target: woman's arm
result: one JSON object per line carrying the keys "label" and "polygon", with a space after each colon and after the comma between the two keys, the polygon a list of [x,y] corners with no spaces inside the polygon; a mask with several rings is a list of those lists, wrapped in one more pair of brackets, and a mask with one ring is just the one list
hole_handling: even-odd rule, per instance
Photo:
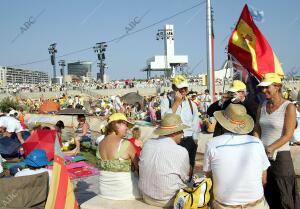
{"label": "woman's arm", "polygon": [[138,159],[135,148],[134,148],[132,144],[130,143],[128,150],[128,154],[132,162],[133,167],[134,171],[138,171],[139,170],[138,163]]}
{"label": "woman's arm", "polygon": [[265,186],[267,182],[267,170],[264,170],[262,176],[262,185]]}
{"label": "woman's arm", "polygon": [[261,111],[261,106],[260,104],[257,110],[256,119],[256,121],[253,132],[253,136],[257,137],[258,138],[262,137],[261,136],[261,128],[259,123]]}
{"label": "woman's arm", "polygon": [[266,152],[267,150],[267,154],[272,154],[275,150],[279,148],[289,141],[293,135],[296,125],[296,110],[295,105],[291,104],[289,104],[286,110],[285,115],[283,129],[283,133],[281,137],[277,140],[267,147]]}

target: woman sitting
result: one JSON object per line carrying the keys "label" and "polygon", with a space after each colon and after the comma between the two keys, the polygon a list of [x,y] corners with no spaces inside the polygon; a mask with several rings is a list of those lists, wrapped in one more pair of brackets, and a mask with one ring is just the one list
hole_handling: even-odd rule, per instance
{"label": "woman sitting", "polygon": [[86,117],[83,115],[78,115],[77,119],[78,123],[78,126],[74,128],[76,136],[75,139],[75,143],[76,147],[73,150],[64,152],[64,154],[72,156],[74,156],[80,153],[80,143],[83,142],[90,142],[91,140],[91,131],[89,125],[86,121]]}
{"label": "woman sitting", "polygon": [[137,176],[134,172],[138,167],[136,156],[136,150],[129,141],[123,138],[127,135],[128,127],[132,127],[132,124],[130,124],[124,114],[120,113],[115,113],[109,117],[108,125],[107,125],[105,138],[100,142],[97,152],[97,157],[99,160],[99,166],[101,170],[99,180],[100,192],[100,196],[104,198],[118,200],[126,200],[139,198],[141,197],[137,186],[138,180]]}

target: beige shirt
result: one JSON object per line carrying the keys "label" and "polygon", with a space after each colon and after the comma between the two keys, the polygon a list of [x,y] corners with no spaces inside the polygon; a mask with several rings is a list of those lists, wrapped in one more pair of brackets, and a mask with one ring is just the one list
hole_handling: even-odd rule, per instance
{"label": "beige shirt", "polygon": [[143,147],[140,158],[139,167],[139,175],[140,173],[139,186],[141,192],[149,196],[154,199],[161,200],[170,200],[177,192],[181,188],[185,186],[183,182],[189,179],[188,175],[190,167],[188,153],[186,149],[176,144],[174,140],[170,138],[162,138],[158,139],[151,139],[146,142]]}

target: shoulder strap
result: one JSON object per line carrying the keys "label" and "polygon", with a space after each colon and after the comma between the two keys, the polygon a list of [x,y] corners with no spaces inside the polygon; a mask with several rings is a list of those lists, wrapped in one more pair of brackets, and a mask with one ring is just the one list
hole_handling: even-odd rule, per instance
{"label": "shoulder strap", "polygon": [[193,109],[192,103],[190,99],[188,99],[189,105],[191,110],[192,116],[194,112]]}
{"label": "shoulder strap", "polygon": [[126,140],[123,140],[121,143],[120,149],[117,151],[115,159],[118,159],[122,157],[127,150],[130,144],[130,141]]}

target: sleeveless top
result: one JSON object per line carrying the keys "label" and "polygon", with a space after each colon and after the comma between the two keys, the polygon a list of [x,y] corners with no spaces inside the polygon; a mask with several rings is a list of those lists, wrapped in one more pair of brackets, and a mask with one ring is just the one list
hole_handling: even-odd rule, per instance
{"label": "sleeveless top", "polygon": [[117,152],[115,155],[113,160],[102,160],[101,157],[99,150],[100,149],[97,149],[96,156],[99,160],[97,164],[98,164],[99,169],[103,171],[120,172],[131,172],[131,159],[125,160],[120,157],[123,156],[130,144],[131,143],[127,140],[123,140],[123,138],[120,142]]}
{"label": "sleeveless top", "polygon": [[[83,132],[83,128],[78,125],[78,126],[75,132],[77,134],[82,134]],[[91,137],[91,131],[88,125],[88,129],[87,132],[85,136],[90,137]]]}
{"label": "sleeveless top", "polygon": [[[265,101],[262,106],[261,111],[259,122],[261,129],[261,139],[264,145],[264,146],[268,146],[273,143],[281,137],[283,133],[283,128],[284,124],[285,114],[287,106],[291,103],[290,101],[286,101],[276,110],[273,113],[269,114],[266,109],[267,101]],[[277,149],[277,151],[288,151],[290,150],[289,141],[284,144],[284,145]]]}

